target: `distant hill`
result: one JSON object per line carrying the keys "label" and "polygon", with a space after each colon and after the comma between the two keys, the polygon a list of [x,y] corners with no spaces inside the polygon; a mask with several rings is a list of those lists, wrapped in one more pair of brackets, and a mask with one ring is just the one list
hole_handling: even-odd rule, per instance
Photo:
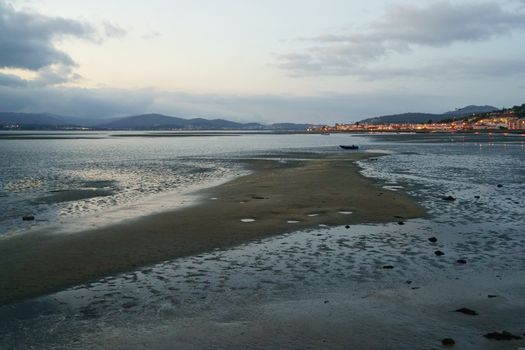
{"label": "distant hill", "polygon": [[0,112],[0,125],[14,125],[12,124],[20,125],[40,127],[45,126],[49,126],[54,127],[70,125],[69,122],[61,118],[61,117],[48,114],[17,113],[9,112]]}
{"label": "distant hill", "polygon": [[98,124],[96,128],[118,130],[155,130],[170,129],[193,130],[302,130],[306,129],[309,125],[305,124],[283,123],[267,125],[256,123],[241,123],[220,119],[206,119],[202,118],[186,119],[158,114],[146,114],[121,118],[108,123]]}
{"label": "distant hill", "polygon": [[376,124],[391,124],[414,123],[425,123],[431,120],[435,122],[452,118],[468,116],[474,113],[486,113],[500,110],[498,108],[491,106],[479,106],[471,105],[463,108],[441,114],[421,113],[407,113],[383,116],[379,117],[365,119],[359,122],[361,123]]}
{"label": "distant hill", "polygon": [[0,112],[0,128],[9,128],[13,125],[17,125],[22,129],[64,129],[74,127],[87,127],[95,129],[112,130],[169,130],[173,129],[184,130],[260,130],[293,131],[305,130],[310,124],[279,123],[267,125],[258,123],[240,123],[222,119],[207,119],[201,118],[187,119],[156,114],[148,114],[117,118],[99,120],[88,118],[81,118],[58,116],[47,114],[25,113]]}

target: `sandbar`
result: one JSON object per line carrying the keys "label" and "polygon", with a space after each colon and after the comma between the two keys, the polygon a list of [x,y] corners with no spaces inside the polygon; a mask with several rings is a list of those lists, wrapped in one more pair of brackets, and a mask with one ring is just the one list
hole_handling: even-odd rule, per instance
{"label": "sandbar", "polygon": [[48,293],[117,273],[168,260],[233,246],[267,236],[308,229],[314,229],[322,225],[332,226],[395,221],[424,216],[425,210],[405,194],[386,190],[360,174],[355,161],[378,155],[357,152],[340,155],[318,155],[300,159],[279,154],[280,160],[268,159],[250,159],[244,161],[251,173],[216,187],[200,191],[198,203],[178,210],[159,213],[95,229],[72,234],[58,234],[51,232],[28,233],[0,240],[0,305]]}

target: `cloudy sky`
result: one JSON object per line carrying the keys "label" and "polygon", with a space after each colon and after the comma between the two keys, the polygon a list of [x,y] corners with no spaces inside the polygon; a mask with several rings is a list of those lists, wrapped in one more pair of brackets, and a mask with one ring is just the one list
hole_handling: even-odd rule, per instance
{"label": "cloudy sky", "polygon": [[0,0],[0,111],[42,112],[85,117],[111,117],[142,113],[156,112],[183,117],[222,117],[239,121],[302,121],[316,123],[351,122],[370,116],[411,111],[442,112],[470,104],[489,104],[499,107],[525,103],[525,0],[407,0],[403,1],[289,0],[153,0],[146,1],[104,0],[77,1],[66,0]]}

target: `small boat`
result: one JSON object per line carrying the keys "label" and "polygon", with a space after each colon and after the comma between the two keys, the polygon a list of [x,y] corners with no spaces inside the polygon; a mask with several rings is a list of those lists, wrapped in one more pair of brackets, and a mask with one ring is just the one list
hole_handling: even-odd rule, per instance
{"label": "small boat", "polygon": [[358,150],[359,148],[359,146],[355,145],[340,145],[340,148],[345,149],[354,150]]}

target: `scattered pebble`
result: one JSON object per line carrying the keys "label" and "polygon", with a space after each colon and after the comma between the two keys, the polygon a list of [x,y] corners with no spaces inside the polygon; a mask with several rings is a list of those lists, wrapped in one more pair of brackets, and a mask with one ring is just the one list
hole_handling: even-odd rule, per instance
{"label": "scattered pebble", "polygon": [[402,221],[399,221],[398,224],[399,225],[403,225],[406,224]]}
{"label": "scattered pebble", "polygon": [[300,222],[301,221],[293,220],[288,220],[287,223],[290,224],[295,224]]}
{"label": "scattered pebble", "polygon": [[454,311],[457,312],[462,313],[464,314],[474,316],[478,315],[479,314],[475,311],[471,309],[467,308],[461,308]]}
{"label": "scattered pebble", "polygon": [[35,220],[35,217],[32,215],[25,215],[27,216],[23,216],[22,219],[24,221],[31,221]]}
{"label": "scattered pebble", "polygon": [[349,215],[353,213],[350,211],[339,211],[339,214],[345,215]]}
{"label": "scattered pebble", "polygon": [[474,198],[479,199],[481,198],[479,197],[481,196],[477,195],[475,196],[474,197]]}
{"label": "scattered pebble", "polygon": [[429,240],[429,241],[433,243],[437,242],[437,238],[435,237],[431,237],[427,239]]}
{"label": "scattered pebble", "polygon": [[350,225],[345,225],[345,228],[348,229],[350,228]]}
{"label": "scattered pebble", "polygon": [[308,214],[308,217],[315,217],[320,215],[317,213],[311,213],[313,214]]}
{"label": "scattered pebble", "polygon": [[257,220],[249,218],[246,218],[244,219],[239,220],[244,223],[249,223],[254,222]]}
{"label": "scattered pebble", "polygon": [[433,253],[437,256],[441,256],[445,255],[445,253],[439,250],[438,250]]}
{"label": "scattered pebble", "polygon": [[455,341],[451,338],[445,338],[441,340],[442,345],[447,346],[451,346],[455,345]]}
{"label": "scattered pebble", "polygon": [[523,338],[519,336],[517,336],[507,331],[502,331],[501,333],[499,332],[491,332],[484,335],[485,338],[491,339],[499,341],[505,340],[503,341],[518,340]]}
{"label": "scattered pebble", "polygon": [[465,264],[468,262],[464,259],[458,259],[457,262],[459,264]]}
{"label": "scattered pebble", "polygon": [[448,201],[454,201],[457,199],[455,198],[454,197],[449,195],[450,196],[443,197],[443,200]]}
{"label": "scattered pebble", "polygon": [[383,269],[392,269],[395,267],[391,265],[385,265],[384,264]]}
{"label": "scattered pebble", "polygon": [[490,294],[486,296],[489,298],[494,298],[498,297],[498,295],[494,295]]}
{"label": "scattered pebble", "polygon": [[497,187],[500,188],[504,186],[502,184],[498,184]]}

